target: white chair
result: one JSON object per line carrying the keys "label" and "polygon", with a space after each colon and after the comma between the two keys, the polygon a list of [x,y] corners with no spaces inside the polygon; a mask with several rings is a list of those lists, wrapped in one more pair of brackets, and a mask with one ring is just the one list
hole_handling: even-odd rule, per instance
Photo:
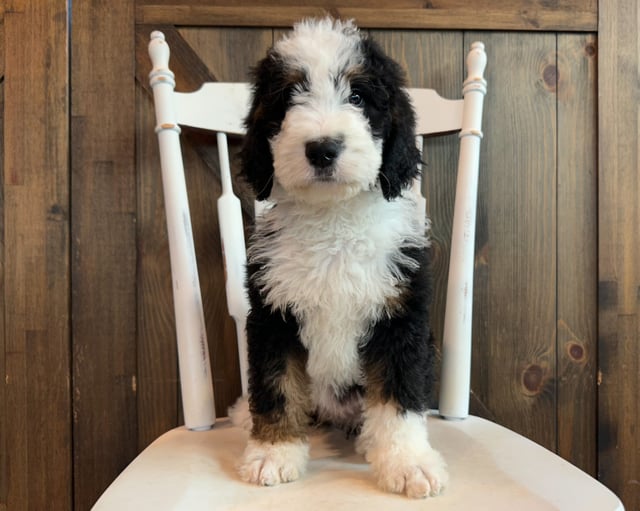
{"label": "white chair", "polygon": [[242,134],[250,91],[247,84],[210,83],[191,94],[174,93],[173,73],[168,69],[169,50],[162,33],[153,32],[149,50],[154,67],[150,77],[154,93],[169,233],[184,412],[186,425],[167,432],[142,452],[105,492],[93,508],[97,511],[160,510],[356,510],[429,509],[433,511],[458,509],[489,510],[580,510],[619,511],[624,509],[617,497],[601,484],[556,455],[521,436],[487,420],[468,415],[475,216],[482,108],[486,85],[482,76],[486,61],[483,44],[474,43],[467,59],[468,76],[463,89],[464,100],[446,101],[429,89],[409,90],[418,116],[418,135],[460,130],[460,151],[445,324],[440,410],[429,415],[428,425],[432,444],[442,452],[449,464],[451,480],[443,494],[426,502],[384,493],[377,488],[365,462],[342,433],[328,430],[313,434],[311,441],[311,461],[307,474],[298,481],[270,488],[254,486],[239,481],[235,466],[244,449],[248,433],[231,425],[228,419],[215,420],[211,377],[179,141],[179,124],[217,131],[223,189],[219,204],[220,227],[225,252],[228,307],[236,322],[243,375],[247,373],[243,322],[248,307],[244,292],[244,242],[239,200],[232,193],[225,133]]}

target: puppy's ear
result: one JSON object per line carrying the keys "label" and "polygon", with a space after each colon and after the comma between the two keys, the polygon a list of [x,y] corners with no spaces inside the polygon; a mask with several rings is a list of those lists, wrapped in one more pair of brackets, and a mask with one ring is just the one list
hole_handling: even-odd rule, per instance
{"label": "puppy's ear", "polygon": [[268,199],[272,188],[274,171],[272,154],[269,141],[279,130],[285,114],[288,100],[282,86],[284,72],[282,63],[274,51],[270,50],[266,57],[253,70],[253,95],[251,107],[245,122],[247,130],[240,153],[242,174],[254,191],[258,200]]}
{"label": "puppy's ear", "polygon": [[398,197],[419,174],[420,154],[416,146],[415,127],[415,114],[408,95],[404,88],[405,84],[405,79],[403,70],[396,62],[387,57],[375,41],[368,39],[364,39],[363,44],[368,63],[368,74],[378,79],[387,96],[387,114],[386,125],[382,131],[383,141],[383,159],[380,171],[379,181],[384,197],[388,200]]}
{"label": "puppy's ear", "polygon": [[416,146],[414,113],[407,94],[404,90],[399,90],[392,112],[390,133],[383,144],[383,162],[379,173],[385,174],[379,178],[384,197],[389,200],[401,195],[402,191],[408,187],[421,171],[418,166],[421,161],[420,153]]}

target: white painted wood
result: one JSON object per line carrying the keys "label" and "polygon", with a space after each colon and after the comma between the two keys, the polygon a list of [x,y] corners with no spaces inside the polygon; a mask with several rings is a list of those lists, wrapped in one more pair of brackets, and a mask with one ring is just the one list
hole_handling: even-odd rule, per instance
{"label": "white painted wood", "polygon": [[249,109],[250,104],[251,86],[247,83],[211,83],[205,84],[195,92],[189,93],[174,93],[178,115],[178,123],[185,126],[189,126],[231,134],[243,135],[246,131],[244,125],[244,121]]}
{"label": "white painted wood", "polygon": [[229,314],[235,320],[241,380],[242,393],[246,396],[248,389],[248,362],[246,340],[246,319],[249,309],[249,303],[245,288],[246,274],[246,253],[241,204],[237,196],[233,192],[227,140],[225,133],[217,132],[217,138],[222,188],[222,194],[217,201],[219,224],[225,267],[226,289],[226,295]]}
{"label": "white painted wood", "polygon": [[460,130],[462,125],[463,111],[463,100],[451,100],[442,98],[437,92],[431,89],[426,89],[410,88],[408,91],[413,105],[416,112],[416,135],[426,135],[450,132]]}
{"label": "white painted wood", "polygon": [[189,429],[209,429],[215,422],[213,385],[195,252],[179,137],[180,130],[177,124],[173,102],[174,76],[168,67],[169,49],[161,32],[153,32],[149,46],[149,52],[153,65],[150,75],[150,83],[153,90],[156,118],[156,130],[159,144],[170,254],[181,388],[185,424]]}
{"label": "white painted wood", "polygon": [[342,432],[327,430],[316,431],[311,438],[311,459],[307,473],[299,481],[270,488],[260,487],[241,482],[235,474],[236,464],[246,445],[247,433],[220,420],[213,431],[194,433],[181,428],[168,432],[149,447],[126,469],[95,505],[94,511],[185,511],[242,510],[369,511],[451,511],[458,510],[493,511],[623,511],[620,502],[612,492],[566,461],[527,439],[491,422],[475,417],[462,421],[444,421],[435,415],[428,418],[430,441],[442,452],[448,463],[452,482],[439,497],[416,501],[402,496],[384,493],[377,488],[368,463],[354,451],[353,439],[347,440]]}
{"label": "white painted wood", "polygon": [[416,135],[416,146],[420,154],[421,162],[418,166],[420,171],[419,177],[415,178],[412,184],[412,190],[415,194],[417,198],[416,203],[417,214],[419,222],[424,222],[426,217],[426,199],[422,192],[422,178],[423,166],[422,161],[424,146],[424,139],[422,135]]}
{"label": "white painted wood", "polygon": [[468,77],[463,86],[464,102],[462,128],[460,134],[460,151],[452,233],[450,261],[444,326],[439,410],[442,416],[449,419],[462,419],[468,416],[469,408],[471,357],[473,284],[476,214],[480,141],[482,137],[481,125],[483,102],[486,91],[486,82],[482,77],[487,62],[483,43],[475,42],[467,58]]}
{"label": "white painted wood", "polygon": [[[195,92],[187,93],[174,93],[178,124],[233,134],[242,135],[246,132],[244,121],[250,105],[251,86],[247,83],[235,83],[211,82],[205,84]],[[423,135],[455,131],[460,129],[462,121],[463,100],[451,100],[443,98],[432,89],[407,89],[417,114],[416,123],[416,134]]]}

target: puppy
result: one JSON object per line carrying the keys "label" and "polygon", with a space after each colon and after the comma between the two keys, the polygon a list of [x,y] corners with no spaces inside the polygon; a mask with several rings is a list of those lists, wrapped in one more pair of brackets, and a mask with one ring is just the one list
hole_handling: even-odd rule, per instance
{"label": "puppy", "polygon": [[260,200],[270,199],[265,213],[258,217],[249,248],[248,290],[251,307],[247,322],[249,367],[249,402],[253,429],[239,471],[244,480],[266,486],[295,480],[304,473],[308,458],[307,428],[312,416],[358,433],[357,449],[365,455],[381,488],[416,498],[439,494],[447,479],[445,463],[428,442],[425,415],[430,387],[432,358],[427,306],[431,296],[425,218],[419,215],[411,185],[419,170],[420,156],[415,144],[414,117],[400,66],[383,54],[380,47],[349,22],[321,19],[297,23],[291,35],[277,42],[255,69],[252,105],[246,122],[247,133],[241,154],[242,172]]}

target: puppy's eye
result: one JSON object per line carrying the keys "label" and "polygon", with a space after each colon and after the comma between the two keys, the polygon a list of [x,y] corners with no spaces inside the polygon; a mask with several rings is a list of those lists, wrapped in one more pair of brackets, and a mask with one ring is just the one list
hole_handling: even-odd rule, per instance
{"label": "puppy's eye", "polygon": [[349,103],[354,106],[359,107],[363,105],[364,101],[364,100],[361,95],[357,92],[353,91],[350,95],[348,99]]}

